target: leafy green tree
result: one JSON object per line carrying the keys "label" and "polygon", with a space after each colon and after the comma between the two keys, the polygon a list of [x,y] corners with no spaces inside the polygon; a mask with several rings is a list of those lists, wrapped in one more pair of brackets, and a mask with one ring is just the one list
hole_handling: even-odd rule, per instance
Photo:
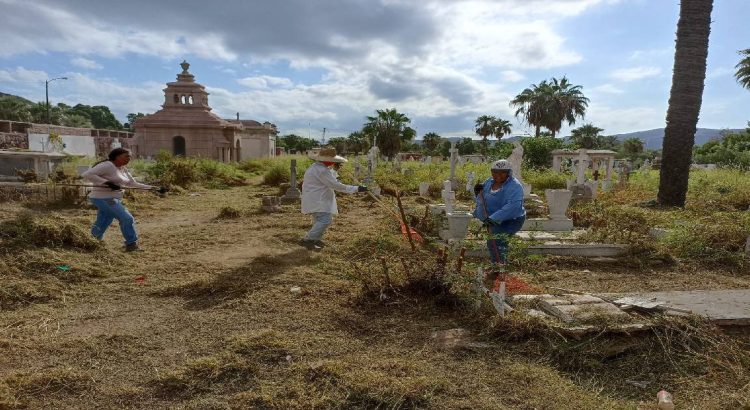
{"label": "leafy green tree", "polygon": [[458,149],[458,155],[465,155],[474,154],[476,150],[476,145],[472,139],[468,137],[464,137],[459,140],[456,144],[456,148]]}
{"label": "leafy green tree", "polygon": [[705,80],[711,18],[713,0],[680,0],[680,15],[677,26],[673,74],[662,149],[662,157],[659,186],[657,200],[660,205],[683,207],[685,203],[693,145],[701,106]]}
{"label": "leafy green tree", "polygon": [[326,145],[330,145],[336,149],[337,153],[342,154],[346,154],[349,152],[346,138],[342,137],[334,137],[329,139]]}
{"label": "leafy green tree", "polygon": [[634,159],[644,152],[644,145],[643,141],[635,137],[631,137],[623,141],[623,151],[629,158]]}
{"label": "leafy green tree", "polygon": [[368,140],[365,135],[361,132],[351,132],[347,138],[347,143],[348,151],[357,155],[366,152],[370,146]]}
{"label": "leafy green tree", "polygon": [[750,49],[746,49],[739,52],[743,57],[740,61],[736,66],[737,72],[735,73],[735,77],[740,84],[744,87],[750,90]]}
{"label": "leafy green tree", "polygon": [[490,149],[489,154],[492,158],[507,158],[511,154],[514,147],[512,143],[507,141],[499,141],[493,145]]}
{"label": "leafy green tree", "polygon": [[122,125],[116,118],[107,106],[92,106],[81,104],[77,104],[68,110],[68,114],[76,114],[88,118],[92,124],[94,128],[118,130],[123,129]]}
{"label": "leafy green tree", "polygon": [[562,148],[563,144],[562,140],[549,136],[541,136],[539,137],[530,137],[521,139],[521,144],[524,149],[524,163],[527,167],[534,168],[549,168],[552,164],[552,157],[551,153],[553,150]]}
{"label": "leafy green tree", "polygon": [[29,104],[24,102],[19,99],[8,96],[0,97],[0,119],[11,121],[29,122],[32,118],[31,112],[29,106]]}
{"label": "leafy green tree", "polygon": [[601,132],[605,130],[588,123],[571,131],[571,136],[569,137],[569,141],[578,148],[593,149],[599,148],[601,136]]}
{"label": "leafy green tree", "polygon": [[302,152],[307,151],[315,147],[319,146],[319,142],[313,139],[299,136],[295,134],[289,134],[277,138],[277,146],[284,147],[286,148],[288,152],[294,151],[297,152]]}
{"label": "leafy green tree", "polygon": [[602,149],[614,150],[615,151],[619,150],[622,144],[619,140],[616,135],[611,135],[607,136],[599,136],[599,148]]}
{"label": "leafy green tree", "polygon": [[376,116],[367,116],[367,121],[363,127],[363,133],[373,137],[381,153],[390,158],[400,151],[402,142],[411,140],[415,134],[414,130],[407,125],[412,121],[407,116],[398,112],[394,109],[376,110]]}
{"label": "leafy green tree", "polygon": [[93,127],[90,120],[82,115],[75,114],[71,114],[65,116],[63,120],[63,125],[70,127],[89,128]]}
{"label": "leafy green tree", "polygon": [[144,113],[139,112],[137,113],[131,113],[127,114],[126,119],[127,117],[127,123],[123,125],[125,126],[123,127],[133,130],[135,130],[135,124],[137,120],[146,116]]}
{"label": "leafy green tree", "polygon": [[437,153],[442,140],[442,137],[436,133],[431,132],[423,135],[423,150],[425,154],[429,155],[433,155]]}

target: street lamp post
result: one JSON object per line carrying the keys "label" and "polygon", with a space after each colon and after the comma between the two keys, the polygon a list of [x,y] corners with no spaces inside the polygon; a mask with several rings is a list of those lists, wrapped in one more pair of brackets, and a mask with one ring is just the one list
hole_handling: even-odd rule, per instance
{"label": "street lamp post", "polygon": [[48,87],[50,82],[57,80],[66,80],[69,78],[65,77],[59,77],[48,80],[45,81],[45,86],[46,108],[46,121],[49,126],[50,122],[50,108]]}

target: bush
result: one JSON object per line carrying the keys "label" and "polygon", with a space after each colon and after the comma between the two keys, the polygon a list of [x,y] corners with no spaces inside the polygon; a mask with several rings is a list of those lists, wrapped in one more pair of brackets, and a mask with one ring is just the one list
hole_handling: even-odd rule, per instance
{"label": "bush", "polygon": [[224,188],[245,185],[249,175],[232,165],[205,158],[190,158],[172,157],[167,154],[159,153],[155,162],[134,161],[133,169],[147,174],[149,180],[157,180],[166,185],[172,185],[187,188],[194,184],[200,184],[209,188]]}
{"label": "bush", "polygon": [[3,221],[0,225],[0,239],[19,246],[60,247],[64,246],[88,250],[96,250],[99,246],[99,242],[83,229],[58,217],[44,216],[37,216],[30,213],[22,213],[14,220]]}

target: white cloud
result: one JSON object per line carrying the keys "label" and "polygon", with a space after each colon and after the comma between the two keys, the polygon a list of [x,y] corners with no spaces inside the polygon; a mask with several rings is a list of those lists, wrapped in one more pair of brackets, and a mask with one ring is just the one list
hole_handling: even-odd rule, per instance
{"label": "white cloud", "polygon": [[93,60],[81,57],[78,57],[71,60],[71,64],[78,67],[86,69],[94,70],[98,70],[104,68],[99,64]]}
{"label": "white cloud", "polygon": [[272,88],[290,88],[294,83],[288,78],[279,77],[264,75],[260,75],[262,76],[247,77],[237,80],[238,83],[249,88],[261,89]]}
{"label": "white cloud", "polygon": [[515,83],[513,82],[518,82],[525,79],[526,77],[522,74],[517,71],[511,70],[506,70],[501,72],[501,81],[506,82]]}
{"label": "white cloud", "polygon": [[736,69],[732,67],[718,67],[707,72],[706,79],[713,79],[725,77],[733,77],[736,71]]}
{"label": "white cloud", "polygon": [[622,89],[615,86],[611,84],[603,84],[598,86],[597,86],[592,89],[593,91],[602,93],[611,94],[623,94],[625,91]]}
{"label": "white cloud", "polygon": [[645,78],[657,76],[662,72],[661,68],[653,66],[640,66],[636,67],[626,68],[614,70],[610,75],[614,79],[627,82],[632,81],[639,80]]}
{"label": "white cloud", "polygon": [[23,67],[18,67],[14,70],[0,70],[0,82],[9,83],[42,83],[48,79],[48,75],[46,72],[37,70],[30,70]]}

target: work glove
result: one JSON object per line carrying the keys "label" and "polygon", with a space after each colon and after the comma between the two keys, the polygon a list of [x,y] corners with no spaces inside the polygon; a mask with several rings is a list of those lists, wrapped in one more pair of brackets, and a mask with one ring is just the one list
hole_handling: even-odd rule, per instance
{"label": "work glove", "polygon": [[356,191],[360,193],[364,192],[367,192],[368,190],[369,189],[365,186],[360,185],[359,187],[358,185],[358,190]]}
{"label": "work glove", "polygon": [[485,218],[482,222],[483,227],[491,227],[497,225],[497,223],[493,220],[489,218]]}
{"label": "work glove", "polygon": [[106,181],[104,185],[108,187],[113,191],[118,191],[122,189],[121,186],[118,185],[110,181]]}
{"label": "work glove", "polygon": [[483,190],[484,188],[484,184],[482,183],[478,183],[474,185],[474,191],[475,195],[479,195]]}

